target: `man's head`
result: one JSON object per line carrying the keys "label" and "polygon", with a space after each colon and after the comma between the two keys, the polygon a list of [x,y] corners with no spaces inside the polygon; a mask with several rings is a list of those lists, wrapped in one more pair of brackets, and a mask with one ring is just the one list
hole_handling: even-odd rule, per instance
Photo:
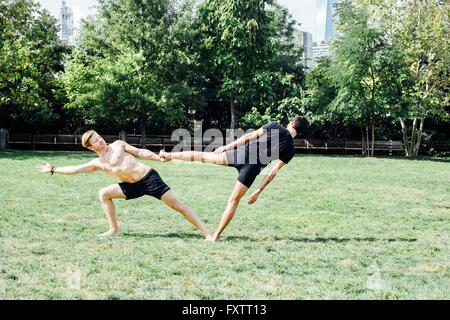
{"label": "man's head", "polygon": [[89,130],[83,134],[81,139],[82,143],[82,146],[92,151],[100,151],[104,150],[107,145],[105,141],[97,132],[93,130]]}
{"label": "man's head", "polygon": [[309,125],[309,121],[304,117],[299,115],[297,115],[289,122],[288,127],[289,128],[290,127],[296,131],[297,135],[301,134],[301,133],[305,132],[305,131]]}

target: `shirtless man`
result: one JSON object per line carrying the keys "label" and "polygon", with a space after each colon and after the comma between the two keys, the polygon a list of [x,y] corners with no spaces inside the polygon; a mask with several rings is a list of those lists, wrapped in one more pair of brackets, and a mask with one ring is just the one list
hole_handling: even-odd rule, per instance
{"label": "shirtless man", "polygon": [[[294,138],[305,130],[309,124],[308,120],[301,116],[296,116],[290,122],[286,128],[275,122],[269,123],[257,130],[241,137],[235,141],[212,152],[201,152],[189,151],[168,153],[161,149],[160,156],[165,162],[174,159],[188,161],[198,161],[233,167],[237,169],[239,173],[238,179],[221,219],[220,223],[213,237],[213,241],[218,241],[222,233],[232,219],[236,211],[241,199],[249,189],[263,168],[271,161],[276,161],[261,183],[259,187],[248,199],[248,203],[252,204],[257,201],[262,192],[275,177],[280,170],[292,159],[295,153]],[[272,154],[266,158],[262,157],[258,150],[266,148]]]}
{"label": "shirtless man", "polygon": [[152,196],[163,201],[166,205],[182,214],[191,223],[201,231],[206,240],[212,240],[208,230],[192,209],[180,202],[154,169],[137,161],[135,157],[147,160],[161,161],[160,157],[149,150],[136,148],[123,141],[118,140],[111,144],[107,145],[104,139],[95,131],[91,130],[83,134],[82,139],[82,146],[96,153],[99,157],[85,164],[76,166],[54,167],[47,163],[41,164],[36,167],[38,171],[44,173],[72,174],[85,173],[89,173],[97,171],[103,171],[113,176],[122,182],[118,184],[114,184],[99,191],[99,195],[102,206],[107,216],[109,224],[109,230],[99,236],[114,236],[119,235],[119,227],[116,219],[115,210],[113,199],[123,199],[130,200],[146,195]]}

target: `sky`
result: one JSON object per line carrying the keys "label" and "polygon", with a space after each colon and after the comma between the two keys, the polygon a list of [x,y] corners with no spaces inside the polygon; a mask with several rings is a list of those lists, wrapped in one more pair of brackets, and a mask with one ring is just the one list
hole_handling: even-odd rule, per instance
{"label": "sky", "polygon": [[[323,34],[325,16],[326,0],[278,0],[278,2],[288,8],[296,21],[301,24],[298,28],[302,31],[306,31],[313,34],[313,40],[319,42],[324,39],[316,39],[316,34]],[[72,8],[74,14],[75,26],[77,27],[81,19],[96,12],[95,6],[98,4],[97,0],[65,0],[67,6]],[[58,19],[62,0],[38,0],[42,7],[46,8],[53,15]]]}
{"label": "sky", "polygon": [[278,3],[288,8],[293,17],[301,25],[297,28],[300,30],[310,32],[313,36],[313,41],[319,42],[323,40],[323,37],[316,39],[316,35],[320,34],[324,34],[325,22],[326,0],[278,0]]}
{"label": "sky", "polygon": [[[95,6],[98,4],[97,0],[65,0],[67,6],[73,9],[74,19],[75,26],[78,26],[81,19],[87,17],[87,16],[96,12]],[[62,0],[37,0],[37,2],[41,4],[42,7],[46,9],[54,16],[59,19],[59,13],[61,6]]]}

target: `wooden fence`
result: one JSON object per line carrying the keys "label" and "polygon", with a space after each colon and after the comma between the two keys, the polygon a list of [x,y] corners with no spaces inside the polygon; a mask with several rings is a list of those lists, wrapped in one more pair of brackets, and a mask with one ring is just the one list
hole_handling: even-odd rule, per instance
{"label": "wooden fence", "polygon": [[[9,148],[15,147],[35,150],[36,148],[43,149],[47,146],[58,146],[62,147],[67,146],[82,148],[81,143],[81,135],[43,134],[27,134],[11,133],[9,136]],[[295,146],[297,150],[318,150],[341,151],[362,151],[362,141],[337,139],[330,140],[310,139],[295,139]],[[160,136],[148,136],[145,140],[145,146],[150,149],[171,149],[180,142],[171,140],[171,136],[162,135]],[[374,146],[376,151],[382,151],[391,153],[396,152],[403,152],[404,150],[402,141],[375,141]],[[126,141],[133,146],[141,146],[141,136],[137,135],[127,135]],[[198,147],[203,148],[210,144],[210,140],[204,140],[198,143],[192,141],[191,148]],[[108,144],[119,139],[119,135],[101,135]]]}

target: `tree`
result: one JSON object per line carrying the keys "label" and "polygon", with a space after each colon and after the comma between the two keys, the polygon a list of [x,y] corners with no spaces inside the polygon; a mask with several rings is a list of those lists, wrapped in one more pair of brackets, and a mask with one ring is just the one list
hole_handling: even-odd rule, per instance
{"label": "tree", "polygon": [[292,117],[300,112],[300,103],[301,87],[304,83],[305,77],[304,67],[302,63],[302,48],[295,34],[297,22],[293,19],[287,8],[286,8],[275,3],[268,11],[270,22],[271,33],[277,36],[273,38],[274,52],[274,56],[271,63],[262,70],[256,72],[251,83],[252,87],[247,92],[246,104],[251,107],[251,111],[246,113],[242,119],[242,124],[247,127],[258,127],[270,121],[276,121],[285,122],[289,121]]}
{"label": "tree", "polygon": [[258,84],[264,86],[267,82],[267,75],[262,72],[271,64],[275,55],[275,35],[271,26],[271,17],[266,7],[272,5],[273,0],[206,0],[199,8],[199,27],[201,39],[201,59],[209,67],[211,76],[206,79],[217,86],[216,95],[228,104],[230,119],[230,127],[234,128],[237,122],[236,114],[239,110],[245,112],[245,106],[248,98]]}
{"label": "tree", "polygon": [[387,114],[388,102],[392,94],[391,89],[392,74],[395,73],[396,63],[399,57],[394,46],[388,42],[382,29],[374,22],[372,8],[361,0],[359,5],[350,0],[346,0],[339,3],[337,7],[338,23],[337,27],[339,35],[333,44],[334,60],[332,70],[337,86],[337,97],[331,105],[336,111],[347,114],[347,119],[353,119],[361,128],[361,133],[365,155],[374,156],[374,147],[376,123]]}
{"label": "tree", "polygon": [[[337,95],[337,85],[335,82],[332,66],[332,60],[328,57],[321,57],[312,69],[307,75],[304,88],[301,92],[301,104],[302,108],[301,113],[305,114],[310,121],[312,125],[311,131],[315,137],[323,136],[337,138],[343,130],[345,124],[354,122],[353,119],[348,119],[345,117],[352,116],[341,112],[337,112],[334,108],[337,104],[333,104]],[[317,132],[314,132],[314,128],[318,128]],[[330,131],[328,127],[332,127]]]}
{"label": "tree", "polygon": [[395,45],[399,47],[404,57],[404,61],[408,74],[408,81],[403,81],[401,86],[402,96],[401,103],[396,104],[394,112],[398,117],[401,127],[405,148],[406,156],[413,157],[417,156],[421,145],[425,119],[432,117],[440,118],[446,121],[450,120],[449,78],[450,70],[450,47],[448,39],[448,32],[450,25],[448,2],[439,0],[416,0],[412,1],[390,1],[379,4],[380,10],[386,21],[387,32]]}
{"label": "tree", "polygon": [[69,48],[60,41],[57,35],[56,21],[46,10],[41,10],[38,4],[30,0],[7,0],[0,3],[0,126],[14,127],[20,130],[36,129],[55,120],[57,116],[53,111],[60,103],[54,93],[58,86],[58,75],[63,69],[62,61],[65,55],[69,52]]}
{"label": "tree", "polygon": [[182,23],[186,23],[186,19],[181,19],[183,15],[167,0],[150,1],[144,0],[105,0],[100,2],[98,16],[85,22],[82,29],[79,48],[70,59],[64,79],[65,87],[70,100],[68,107],[78,109],[84,116],[85,124],[106,122],[118,126],[139,125],[143,144],[146,136],[146,129],[150,123],[155,127],[163,125],[174,126],[184,121],[184,102],[188,101],[194,94],[186,79],[185,71],[192,62],[184,50],[185,40],[181,38],[184,34],[182,30]]}

